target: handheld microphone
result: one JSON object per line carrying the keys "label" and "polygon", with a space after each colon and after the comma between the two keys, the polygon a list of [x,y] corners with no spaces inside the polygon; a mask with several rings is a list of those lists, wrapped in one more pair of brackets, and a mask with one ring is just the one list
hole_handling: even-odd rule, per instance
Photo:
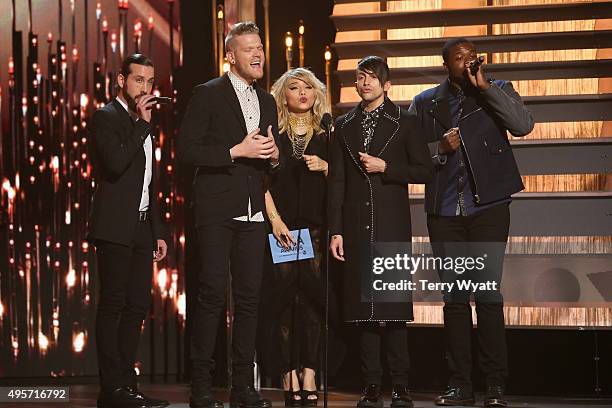
{"label": "handheld microphone", "polygon": [[322,117],[321,120],[320,125],[324,130],[328,131],[331,129],[332,123],[332,117],[329,113],[325,113]]}
{"label": "handheld microphone", "polygon": [[475,76],[478,71],[483,62],[484,62],[485,58],[484,56],[480,56],[475,60],[470,62],[469,65],[470,73]]}
{"label": "handheld microphone", "polygon": [[168,97],[160,96],[156,97],[155,98],[155,103],[158,104],[162,105],[169,104],[172,102],[172,98]]}

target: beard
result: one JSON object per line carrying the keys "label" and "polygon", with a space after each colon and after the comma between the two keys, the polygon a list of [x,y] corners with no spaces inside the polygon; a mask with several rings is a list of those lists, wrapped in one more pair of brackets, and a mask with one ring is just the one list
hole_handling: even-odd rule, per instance
{"label": "beard", "polygon": [[131,97],[128,92],[125,86],[121,91],[124,98],[127,103],[129,110],[133,112],[137,112],[136,106],[136,102],[135,98]]}

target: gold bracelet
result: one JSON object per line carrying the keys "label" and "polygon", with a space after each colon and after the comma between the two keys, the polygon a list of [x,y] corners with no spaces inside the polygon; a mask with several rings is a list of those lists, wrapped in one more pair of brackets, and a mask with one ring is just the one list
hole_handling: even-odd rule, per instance
{"label": "gold bracelet", "polygon": [[268,216],[270,221],[271,221],[278,217],[279,216],[278,212],[274,211],[268,214]]}

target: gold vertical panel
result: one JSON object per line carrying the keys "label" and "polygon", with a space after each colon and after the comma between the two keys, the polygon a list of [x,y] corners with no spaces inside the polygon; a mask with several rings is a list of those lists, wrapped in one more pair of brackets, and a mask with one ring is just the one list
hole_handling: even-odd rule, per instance
{"label": "gold vertical panel", "polygon": [[[536,123],[534,129],[529,135],[519,138],[511,136],[509,137],[516,140],[521,139],[559,139],[590,138],[605,136],[601,131],[603,122],[599,121],[578,121],[574,122],[558,122]],[[607,136],[612,136],[611,134]]]}
{"label": "gold vertical panel", "polygon": [[418,94],[437,85],[438,84],[419,84],[417,85],[400,85],[392,86],[388,94],[390,99],[394,101],[402,101],[411,100]]}
{"label": "gold vertical panel", "polygon": [[380,2],[363,2],[361,3],[335,4],[333,8],[332,15],[337,16],[341,16],[361,14],[365,14],[376,13],[380,11]]}
{"label": "gold vertical panel", "polygon": [[[507,326],[513,326],[517,327],[528,326],[555,327],[612,327],[612,307],[577,307],[547,306],[527,306],[505,305],[504,310],[505,322]],[[414,304],[414,325],[443,325],[443,317],[442,302],[429,304],[419,303]],[[477,325],[477,315],[472,307],[472,321]]]}
{"label": "gold vertical panel", "polygon": [[[396,29],[387,30],[387,38],[390,40],[402,40],[432,38],[437,38],[443,35],[443,27],[426,27],[422,28]],[[437,9],[441,9],[443,0],[412,0],[410,1],[393,1],[387,3],[388,10],[396,12],[403,11],[417,11]],[[391,57],[387,59],[388,64],[390,68],[435,66],[441,64],[441,58],[437,56],[413,56],[411,57]],[[411,99],[411,97],[407,97],[404,93],[400,92],[399,99]]]}
{"label": "gold vertical panel", "polygon": [[380,30],[364,30],[362,31],[352,31],[338,32],[336,33],[335,42],[338,43],[348,42],[365,41],[375,41],[380,40]]}
{"label": "gold vertical panel", "polygon": [[531,175],[522,177],[526,192],[589,192],[599,191],[602,189],[605,179],[604,175],[596,174],[565,174],[561,175]]}

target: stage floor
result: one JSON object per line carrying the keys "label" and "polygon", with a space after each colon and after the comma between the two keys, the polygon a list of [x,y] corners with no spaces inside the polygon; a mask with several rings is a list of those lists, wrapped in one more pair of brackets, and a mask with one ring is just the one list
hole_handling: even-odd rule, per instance
{"label": "stage floor", "polygon": [[[527,397],[508,395],[509,407],[534,408],[553,408],[612,407],[612,399],[590,399],[543,397]],[[90,384],[86,385],[70,385],[70,403],[64,403],[0,403],[1,408],[34,408],[49,407],[92,408],[96,407],[96,400],[98,391],[97,385]],[[172,408],[188,408],[189,387],[185,384],[144,384],[140,388],[144,393],[153,397],[170,400]],[[354,407],[359,395],[355,392],[347,392],[329,391],[328,407]],[[434,400],[436,394],[413,393],[416,408],[424,408],[435,407]],[[265,397],[271,399],[275,407],[284,407],[283,391],[276,389],[265,389],[261,391]],[[215,393],[216,397],[226,402],[225,408],[229,407],[228,400],[228,391],[220,390]],[[390,407],[390,392],[385,392],[385,406]],[[477,395],[477,402],[475,406],[482,406],[482,395]],[[321,392],[319,407],[323,407],[323,396]]]}

